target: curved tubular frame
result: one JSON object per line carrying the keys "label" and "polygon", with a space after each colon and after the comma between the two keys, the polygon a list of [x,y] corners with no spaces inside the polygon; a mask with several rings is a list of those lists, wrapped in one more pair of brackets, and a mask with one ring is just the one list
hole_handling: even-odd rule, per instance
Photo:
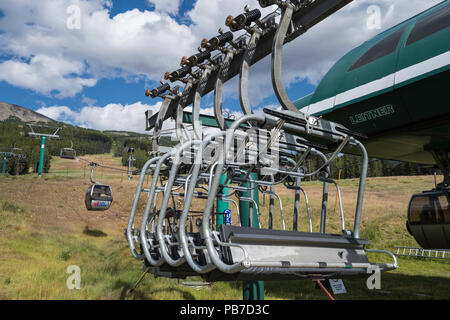
{"label": "curved tubular frame", "polygon": [[282,80],[282,52],[285,39],[288,29],[290,26],[295,6],[288,1],[286,1],[284,10],[277,30],[274,39],[272,50],[271,71],[272,83],[274,91],[282,107],[285,109],[301,113],[294,105],[288,96],[284,87]]}
{"label": "curved tubular frame", "polygon": [[[296,177],[295,201],[294,210],[297,210],[297,216],[294,212],[294,221],[293,230],[296,231],[298,230],[298,215],[300,211],[299,208],[300,196],[300,192],[302,192],[304,196],[305,200],[305,202],[309,224],[309,232],[313,232],[312,227],[312,222],[309,201],[306,192],[301,186],[301,177]],[[326,156],[321,152],[314,149],[309,149],[308,153],[315,154],[319,156],[326,162],[327,160]],[[297,165],[294,160],[290,159],[287,160],[292,163],[296,166],[298,166]],[[299,166],[298,171],[299,172],[302,170]],[[327,172],[329,170],[328,166],[327,168]]]}
{"label": "curved tubular frame", "polygon": [[[349,142],[351,138],[352,137],[348,136],[343,140],[342,140],[339,146],[329,159],[325,157],[322,153],[316,150],[315,151],[318,155],[322,156],[323,155],[324,162],[321,167],[320,167],[314,171],[309,173],[302,173],[300,174],[293,171],[278,170],[274,170],[274,172],[277,172],[287,174],[292,174],[293,176],[308,177],[312,176],[317,175],[320,171],[329,166],[329,165],[338,155],[341,151]],[[298,161],[297,166],[298,166],[302,163]],[[268,171],[271,168],[267,168]],[[293,168],[296,170],[299,168]],[[311,151],[313,150],[315,149],[311,149]]]}
{"label": "curved tubular frame", "polygon": [[158,140],[160,136],[164,120],[170,104],[171,104],[172,100],[173,100],[179,97],[178,96],[166,95],[160,108],[155,125],[152,140],[152,152],[156,153],[159,151],[159,147]]}
{"label": "curved tubular frame", "polygon": [[234,200],[230,198],[227,197],[227,195],[224,196],[219,197],[219,199],[223,201],[233,203],[234,207],[235,206],[238,218],[239,224],[241,227],[239,206],[238,203]]}
{"label": "curved tubular frame", "polygon": [[149,193],[140,229],[140,240],[145,257],[153,266],[158,266],[162,265],[165,261],[162,255],[156,260],[151,256],[150,249],[146,236],[146,228],[150,220],[154,220],[156,213],[150,216],[150,211],[152,208],[152,204],[154,201],[156,206],[156,201],[154,198],[158,178],[161,168],[163,164],[171,155],[171,153],[167,153],[160,157],[155,168]]}
{"label": "curved tubular frame", "polygon": [[194,144],[200,144],[202,141],[195,140],[193,141],[188,141],[183,144],[172,151],[171,154],[174,158],[166,186],[162,203],[160,209],[156,231],[157,238],[160,246],[160,251],[166,262],[170,265],[176,267],[182,265],[186,260],[184,255],[177,259],[173,259],[168,252],[168,248],[166,244],[166,238],[163,232],[163,222],[165,218],[169,200],[170,200],[171,192],[181,161],[182,153],[186,148]]}
{"label": "curved tubular frame", "polygon": [[335,187],[338,194],[339,207],[340,211],[341,219],[341,223],[342,231],[345,232],[345,219],[342,205],[342,201],[340,189],[336,181],[335,180],[330,178],[322,179],[318,178],[321,180],[328,183],[334,184]]}
{"label": "curved tubular frame", "polygon": [[[317,174],[319,170],[329,165],[330,162],[334,160],[337,155],[339,149],[348,143],[357,147],[360,149],[362,161],[361,165],[360,178],[358,190],[357,204],[356,205],[353,235],[355,238],[359,238],[360,226],[361,222],[363,201],[364,197],[365,185],[367,176],[368,162],[368,155],[364,145],[353,137],[347,136],[341,143],[341,145],[335,153],[328,159],[320,152],[316,150],[314,151],[323,158],[325,162],[320,169],[312,173],[300,175],[303,177],[309,176],[313,174]],[[320,232],[325,233],[326,202],[327,200],[325,196],[328,192],[328,183],[324,181],[324,198],[323,202]],[[293,176],[297,176],[297,173],[279,170],[279,172],[289,174]]]}
{"label": "curved tubular frame", "polygon": [[[213,240],[211,236],[210,223],[209,221],[220,182],[221,175],[226,161],[227,155],[231,147],[235,130],[243,123],[248,121],[261,122],[265,122],[265,116],[261,115],[245,115],[234,122],[226,134],[225,145],[224,149],[219,150],[221,156],[219,160],[213,180],[211,184],[211,189],[209,193],[203,216],[202,223],[203,238],[206,244],[209,256],[218,269],[225,273],[235,273],[251,265],[244,249],[244,253],[246,257],[243,261],[237,262],[231,265],[225,264],[220,258],[214,246]],[[224,245],[222,242],[220,245]]]}
{"label": "curved tubular frame", "polygon": [[252,110],[249,99],[248,88],[249,71],[250,65],[254,55],[256,47],[260,38],[262,34],[261,30],[255,26],[251,30],[251,37],[248,43],[245,51],[243,56],[240,68],[239,85],[239,97],[241,108],[244,114],[248,115],[253,113]]}
{"label": "curved tubular frame", "polygon": [[204,68],[195,92],[192,113],[192,120],[193,128],[196,140],[202,139],[202,125],[200,122],[200,113],[201,99],[206,85],[213,69],[213,67],[205,64],[201,66]]}
{"label": "curved tubular frame", "polygon": [[[202,143],[201,148],[197,151],[191,176],[189,180],[189,185],[185,191],[186,197],[182,213],[178,222],[178,230],[179,238],[186,261],[193,270],[201,274],[207,273],[215,269],[217,267],[212,263],[204,265],[201,265],[194,260],[191,254],[186,233],[186,224],[190,207],[192,202],[195,189],[200,172],[203,161],[203,152],[206,148],[208,144],[212,142],[212,140],[221,136],[225,135],[225,131],[219,131],[221,132],[206,136]],[[196,249],[206,249],[206,247],[195,247],[192,243],[191,245]],[[210,193],[213,189],[209,189]],[[222,151],[222,148],[218,149]]]}
{"label": "curved tubular frame", "polygon": [[94,171],[96,166],[97,168],[97,164],[93,163],[92,166],[90,174],[90,180],[92,184],[101,184],[99,183],[93,179],[93,177]]}
{"label": "curved tubular frame", "polygon": [[[237,198],[241,201],[251,202],[254,207],[255,208],[257,213],[256,215],[258,218],[258,223],[260,229],[261,227],[261,218],[260,220],[261,214],[260,209],[257,203],[253,198],[247,197],[239,197]],[[253,215],[250,215],[249,219],[250,217],[249,225],[253,225]],[[283,222],[283,227],[284,225],[284,218],[281,209],[281,213]]]}
{"label": "curved tubular frame", "polygon": [[[275,188],[273,184],[271,185],[270,186],[270,194],[271,192],[269,199],[269,219],[268,223],[269,229],[272,229],[273,227],[273,221],[274,215],[273,217],[274,209],[274,198]],[[275,182],[275,178],[272,174],[271,178],[271,182],[273,183]]]}
{"label": "curved tubular frame", "polygon": [[352,138],[350,142],[354,144],[359,148],[361,152],[362,162],[361,166],[360,179],[358,191],[356,210],[354,224],[353,235],[355,238],[359,238],[360,227],[362,214],[362,209],[365,189],[365,185],[367,176],[368,164],[368,155],[366,150],[363,144],[356,139]]}
{"label": "curved tubular frame", "polygon": [[378,263],[377,266],[385,267],[389,269],[396,269],[400,266],[398,266],[398,262],[396,257],[392,252],[385,250],[373,249],[369,249],[365,248],[364,250],[367,252],[379,253],[383,253],[389,255],[393,260],[393,264],[382,264]]}
{"label": "curved tubular frame", "polygon": [[[294,206],[293,227],[293,231],[297,231],[298,229],[298,224],[299,208],[300,198],[301,178],[296,176],[295,181],[295,187]],[[287,161],[294,165],[294,169],[298,168],[296,169],[300,174],[302,170],[301,166],[297,168],[297,163],[293,160],[293,159],[287,158]]]}
{"label": "curved tubular frame", "polygon": [[310,208],[309,201],[305,190],[304,189],[300,187],[299,191],[300,190],[303,194],[305,199],[306,208],[307,210],[307,214],[309,222],[309,228],[310,232],[313,232],[312,223]]}
{"label": "curved tubular frame", "polygon": [[134,245],[134,239],[133,241],[134,233],[134,220],[139,200],[140,196],[142,192],[142,188],[148,167],[159,160],[158,156],[147,161],[144,165],[141,172],[133,202],[127,226],[126,233],[126,238],[128,242],[133,257],[139,260],[143,259],[143,254],[138,254],[136,249]]}
{"label": "curved tubular frame", "polygon": [[216,120],[221,130],[227,130],[227,125],[223,114],[222,105],[222,94],[223,84],[228,74],[229,68],[232,61],[235,55],[235,50],[232,48],[226,48],[226,55],[219,69],[215,84],[214,97],[214,112]]}
{"label": "curved tubular frame", "polygon": [[[185,133],[183,121],[183,109],[185,108],[189,95],[194,83],[192,79],[188,79],[183,91],[183,92],[177,106],[177,113],[175,121],[176,121],[176,134],[179,140],[179,141],[184,142],[185,140],[183,134],[184,133]],[[188,137],[190,138],[189,134]]]}
{"label": "curved tubular frame", "polygon": [[292,229],[293,231],[297,231],[298,229],[298,221],[300,210],[300,196],[301,180],[300,178],[296,178],[295,181],[295,187],[294,204],[294,208],[293,225]]}
{"label": "curved tubular frame", "polygon": [[283,209],[282,201],[280,196],[275,192],[274,191],[274,195],[278,200],[280,209],[280,213],[281,217],[283,230],[287,229],[286,228],[284,216]]}

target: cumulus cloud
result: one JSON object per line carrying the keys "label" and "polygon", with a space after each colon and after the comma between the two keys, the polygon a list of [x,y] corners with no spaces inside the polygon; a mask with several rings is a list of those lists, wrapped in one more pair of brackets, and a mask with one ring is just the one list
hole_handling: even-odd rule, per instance
{"label": "cumulus cloud", "polygon": [[[0,19],[0,55],[13,57],[3,67],[10,71],[14,69],[15,77],[3,76],[1,80],[42,93],[47,93],[57,89],[60,97],[69,97],[82,91],[84,86],[92,85],[92,80],[85,82],[87,73],[94,79],[121,77],[139,77],[151,80],[158,80],[164,72],[177,63],[182,55],[191,52],[194,48],[195,38],[191,30],[164,13],[134,9],[110,17],[108,3],[101,0],[79,1],[63,0],[57,1],[45,0],[39,1],[24,0],[1,2],[0,7],[3,15]],[[68,74],[65,73],[67,69],[55,70],[49,76],[56,76],[54,82],[36,81],[44,70],[44,77],[47,73],[48,69],[32,63],[43,57],[55,64],[66,64],[77,67]],[[79,9],[79,24],[69,24],[67,19],[75,19],[67,9],[75,4]],[[67,78],[69,74],[73,81],[58,81]],[[25,77],[24,81],[18,80]]]}
{"label": "cumulus cloud", "polygon": [[[150,110],[154,113],[159,111],[161,103],[153,105],[147,105],[140,102],[127,105],[117,104],[109,104],[103,107],[95,106],[84,106],[78,112],[66,106],[57,106],[43,107],[35,111],[56,120],[73,124],[78,126],[100,130],[117,130],[137,132],[145,133],[145,111]],[[165,125],[170,126],[169,122]]]}
{"label": "cumulus cloud", "polygon": [[[178,13],[181,0],[146,0],[154,5],[155,11],[133,9],[114,16],[110,16],[112,1],[100,0],[43,0],[39,1],[29,0],[11,1],[1,1],[0,8],[3,15],[0,19],[0,55],[10,58],[0,64],[1,72],[0,79],[13,85],[60,98],[71,97],[96,84],[100,79],[118,77],[158,81],[164,72],[177,68],[181,56],[194,53],[202,38],[216,35],[218,27],[223,27],[226,16],[239,14],[247,3],[253,8],[259,7],[256,0],[243,1],[239,0],[197,0],[191,10],[183,15],[190,21],[189,26],[169,15]],[[440,0],[359,0],[351,3],[295,41],[286,45],[284,56],[284,79],[286,87],[305,79],[313,84],[317,84],[330,67],[346,52],[378,33],[440,2]],[[252,104],[257,105],[272,94],[270,76],[270,58],[265,58],[251,69],[250,82]],[[379,7],[381,29],[369,29],[367,22],[369,5]],[[234,83],[226,93],[235,95],[238,86]],[[75,21],[73,29],[68,26],[68,19]],[[80,10],[68,11],[69,6],[76,6]],[[275,8],[263,8],[263,15]]]}
{"label": "cumulus cloud", "polygon": [[67,60],[63,58],[57,58],[44,55],[38,55],[31,58],[29,62],[25,62],[18,60],[10,60],[0,63],[0,80],[6,81],[15,86],[33,90],[44,95],[49,95],[52,93],[57,97],[71,97],[82,90],[85,87],[90,87],[95,86],[97,80],[93,78],[83,76],[86,67],[81,62]]}
{"label": "cumulus cloud", "polygon": [[154,5],[156,11],[167,12],[167,13],[176,14],[178,11],[180,4],[180,0],[147,0],[147,2],[153,5]]}

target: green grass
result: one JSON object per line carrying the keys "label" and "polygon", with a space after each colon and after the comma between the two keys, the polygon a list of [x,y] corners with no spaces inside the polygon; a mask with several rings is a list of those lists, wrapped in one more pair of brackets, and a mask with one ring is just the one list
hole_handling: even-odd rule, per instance
{"label": "green grass", "polygon": [[[0,299],[144,299],[167,300],[175,299],[204,300],[242,300],[242,282],[228,282],[214,283],[200,290],[184,285],[186,281],[202,281],[200,277],[193,277],[183,280],[158,278],[148,275],[133,293],[128,293],[142,273],[142,264],[132,258],[122,232],[126,220],[115,221],[118,225],[99,228],[100,223],[90,225],[79,219],[62,201],[66,198],[55,198],[55,202],[50,204],[40,197],[43,187],[49,192],[58,188],[62,194],[67,190],[67,200],[78,194],[77,183],[65,177],[62,169],[59,175],[46,175],[44,179],[28,176],[14,178],[8,177],[0,179],[0,188],[9,189],[0,193],[0,221]],[[449,299],[450,287],[450,261],[398,257],[400,269],[381,274],[381,290],[367,290],[365,277],[344,280],[348,294],[335,296],[339,299]],[[394,250],[395,245],[418,246],[407,231],[404,224],[406,207],[386,201],[383,197],[400,193],[408,195],[429,187],[423,187],[424,181],[433,180],[426,177],[417,178],[393,177],[368,180],[368,194],[377,194],[365,203],[364,220],[361,227],[361,237],[369,239],[371,243],[370,248]],[[265,299],[327,299],[311,280],[291,281],[265,281]],[[68,290],[66,283],[68,277],[67,268],[72,265],[80,266],[81,273],[81,290]],[[339,213],[333,213],[334,195],[330,193],[329,204],[331,208],[327,222],[327,231],[339,233],[340,223]],[[291,226],[293,202],[293,195],[282,195],[287,227]],[[317,228],[320,215],[320,200],[315,200],[311,197],[313,224]],[[340,181],[344,199],[357,183],[357,178]],[[125,176],[123,185],[118,184],[115,195],[125,197],[124,192],[132,194],[133,190]],[[45,208],[66,219],[47,222]],[[389,262],[389,256],[369,253],[370,261]],[[312,192],[321,189],[321,182],[305,182],[304,187]],[[13,196],[15,191],[28,188],[32,191],[23,203],[21,195]],[[122,210],[114,206],[106,215],[129,209],[129,204],[124,204]],[[300,217],[301,231],[305,231],[305,211]],[[274,226],[281,228],[278,209]],[[88,214],[94,220],[103,214]],[[121,176],[111,176],[117,181]],[[347,204],[352,211],[354,204]],[[347,210],[346,217],[352,217]],[[346,225],[353,225],[350,219]]]}
{"label": "green grass", "polygon": [[[128,293],[141,273],[141,264],[130,257],[129,250],[123,240],[98,235],[103,231],[86,228],[76,236],[70,236],[44,230],[33,232],[26,224],[26,220],[9,220],[8,237],[3,238],[0,248],[0,274],[4,280],[0,282],[0,297],[11,299],[157,299],[161,300],[180,299],[198,300],[207,299],[229,299],[238,300],[242,298],[242,284],[238,282],[215,283],[199,291],[182,284],[187,281],[202,281],[198,276],[182,280],[147,277],[132,295]],[[407,258],[399,258],[400,269],[382,275],[382,290],[368,290],[364,278],[344,280],[349,294],[337,296],[337,299],[448,299],[450,280],[448,276],[449,266],[448,262]],[[265,281],[265,299],[326,299],[310,279],[284,282]],[[68,275],[66,271],[70,265],[78,265],[81,270],[81,290],[69,290],[66,285]],[[375,221],[364,228],[363,234],[374,239],[372,243],[382,242],[386,234]]]}
{"label": "green grass", "polygon": [[24,212],[24,209],[16,205],[15,204],[8,201],[2,201],[1,208],[1,210],[14,213],[19,213]]}

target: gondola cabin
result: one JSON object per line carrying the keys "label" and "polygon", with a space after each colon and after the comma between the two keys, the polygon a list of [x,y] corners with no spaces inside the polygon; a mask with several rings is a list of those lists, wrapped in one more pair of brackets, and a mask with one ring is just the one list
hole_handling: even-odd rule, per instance
{"label": "gondola cabin", "polygon": [[108,210],[110,207],[113,200],[112,190],[109,185],[97,184],[92,184],[89,188],[86,193],[85,199],[85,203],[87,210],[92,210],[99,211]]}
{"label": "gondola cabin", "polygon": [[413,195],[409,203],[408,212],[407,229],[423,249],[450,249],[450,189],[443,190],[437,190],[429,191]]}

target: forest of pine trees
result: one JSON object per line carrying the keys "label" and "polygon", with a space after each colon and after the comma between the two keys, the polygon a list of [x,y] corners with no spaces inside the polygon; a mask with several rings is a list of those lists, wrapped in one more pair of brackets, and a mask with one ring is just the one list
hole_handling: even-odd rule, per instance
{"label": "forest of pine trees", "polygon": [[[128,163],[128,148],[134,148],[134,155],[136,159],[133,166],[137,168],[142,168],[145,163],[149,158],[148,151],[152,151],[152,143],[148,136],[133,138],[123,137],[115,137],[114,140],[115,147],[114,150],[114,156],[122,158],[122,165],[127,167]],[[171,137],[167,136],[162,136],[159,141],[160,145],[169,146],[173,146],[177,144],[177,141],[172,141]]]}
{"label": "forest of pine trees", "polygon": [[[16,147],[15,152],[16,156],[8,155],[6,167],[6,172],[12,175],[19,174],[25,174],[32,170],[32,172],[37,172],[40,150],[40,140],[26,135],[31,131],[29,126],[17,118],[11,116],[8,120],[0,121],[0,152],[11,152],[14,146]],[[71,147],[71,140],[76,151],[77,155],[110,153],[112,143],[112,139],[107,135],[99,131],[72,126],[62,123],[56,123],[48,124],[42,123],[42,124],[61,129],[58,133],[60,140],[52,139],[47,139],[44,157],[44,172],[48,172],[50,168],[52,156],[60,156],[60,149]],[[37,132],[48,133],[52,133],[57,130],[43,127],[34,129]],[[3,153],[1,156],[1,163],[3,163]]]}
{"label": "forest of pine trees", "polygon": [[[408,176],[433,174],[437,170],[433,168],[425,168],[419,165],[406,162],[401,162],[389,160],[382,160],[373,158],[369,158],[368,177],[397,176]],[[359,156],[346,154],[337,157],[337,159],[331,163],[330,170],[331,177],[335,179],[339,178],[339,170],[341,170],[341,179],[356,178],[360,177],[361,164],[361,160]],[[307,159],[305,166],[307,170],[317,168],[323,161],[317,157],[312,157]]]}
{"label": "forest of pine trees", "polygon": [[[134,148],[134,155],[136,159],[133,166],[140,169],[150,157],[148,153],[151,149],[151,140],[145,135],[130,137],[118,135],[113,132],[104,132],[72,126],[64,123],[55,123],[50,126],[62,128],[58,133],[62,139],[58,140],[53,139],[47,140],[44,158],[44,172],[49,172],[52,156],[60,156],[60,150],[71,146],[71,140],[78,156],[88,154],[100,154],[114,152],[114,156],[122,158],[122,165],[128,166],[128,147]],[[11,152],[14,146],[19,149],[15,150],[16,156],[7,155],[6,172],[12,175],[29,173],[30,171],[37,172],[40,149],[39,140],[26,135],[30,130],[28,125],[17,118],[12,117],[0,122],[0,152]],[[386,160],[369,159],[368,177],[391,176],[401,176],[433,174],[437,169],[432,168],[424,168],[416,164]],[[360,157],[346,154],[338,157],[331,165],[331,177],[337,179],[341,169],[341,179],[356,178],[360,176]],[[309,172],[321,165],[322,161],[319,157],[308,157],[304,165]],[[160,138],[160,145],[173,146],[177,143],[166,135]],[[41,130],[48,130],[50,134],[51,129],[42,128]],[[3,153],[0,159],[3,163]]]}

